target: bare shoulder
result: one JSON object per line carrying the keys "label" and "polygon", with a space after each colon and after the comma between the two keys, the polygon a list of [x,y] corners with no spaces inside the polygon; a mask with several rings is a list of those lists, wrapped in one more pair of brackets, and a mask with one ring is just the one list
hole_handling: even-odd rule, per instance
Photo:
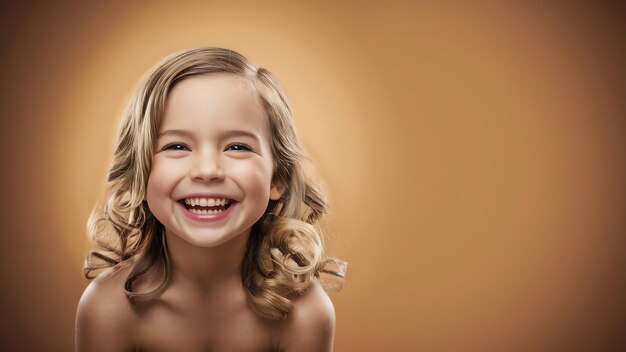
{"label": "bare shoulder", "polygon": [[314,281],[313,285],[302,295],[297,298],[293,301],[294,307],[285,322],[281,332],[279,345],[281,350],[286,351],[332,351],[333,345],[335,326],[335,312],[334,307],[329,297],[318,282]]}
{"label": "bare shoulder", "polygon": [[117,350],[121,351],[131,349],[131,333],[135,317],[135,313],[127,299],[123,289],[129,269],[126,265],[107,269],[103,272],[89,284],[82,295],[78,304],[76,316],[76,351],[106,351]]}

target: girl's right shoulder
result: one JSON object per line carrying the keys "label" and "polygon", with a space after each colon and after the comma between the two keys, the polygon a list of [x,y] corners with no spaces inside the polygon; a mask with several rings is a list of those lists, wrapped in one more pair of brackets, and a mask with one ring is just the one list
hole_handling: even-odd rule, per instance
{"label": "girl's right shoulder", "polygon": [[117,350],[121,351],[132,349],[133,328],[137,322],[137,316],[125,293],[124,285],[129,272],[129,265],[120,265],[105,270],[89,284],[83,293],[78,304],[76,316],[76,351],[108,351]]}

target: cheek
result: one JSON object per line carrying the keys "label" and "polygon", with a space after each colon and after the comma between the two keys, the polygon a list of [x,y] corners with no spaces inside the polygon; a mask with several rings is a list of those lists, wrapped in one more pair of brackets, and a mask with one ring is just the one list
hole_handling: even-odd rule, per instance
{"label": "cheek", "polygon": [[153,174],[151,174],[148,180],[147,186],[146,189],[146,196],[145,198],[147,202],[148,206],[153,213],[155,212],[155,206],[156,202],[155,201],[159,192],[159,188],[155,178]]}
{"label": "cheek", "polygon": [[266,163],[258,162],[259,163],[250,164],[240,169],[237,174],[240,175],[239,180],[241,184],[246,190],[249,196],[261,199],[268,199],[271,185],[272,170],[272,166]]}
{"label": "cheek", "polygon": [[158,164],[154,164],[148,179],[146,190],[146,199],[149,205],[159,198],[169,194],[172,181],[172,177],[171,173],[165,172],[167,170]]}

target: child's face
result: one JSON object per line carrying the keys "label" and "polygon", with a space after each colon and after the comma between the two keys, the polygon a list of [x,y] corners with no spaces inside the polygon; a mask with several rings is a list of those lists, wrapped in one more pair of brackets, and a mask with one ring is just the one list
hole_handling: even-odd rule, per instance
{"label": "child's face", "polygon": [[[276,187],[272,186],[273,163],[270,142],[269,121],[255,92],[246,86],[240,77],[229,74],[211,74],[190,77],[176,84],[169,93],[166,102],[146,192],[146,197],[150,210],[165,227],[167,236],[178,236],[195,245],[205,247],[217,246],[241,234],[248,234],[253,224],[262,216],[268,205],[269,199],[278,199],[280,195]],[[231,205],[220,206],[218,201],[225,197]],[[195,202],[198,197],[200,202],[189,209],[189,203]]]}

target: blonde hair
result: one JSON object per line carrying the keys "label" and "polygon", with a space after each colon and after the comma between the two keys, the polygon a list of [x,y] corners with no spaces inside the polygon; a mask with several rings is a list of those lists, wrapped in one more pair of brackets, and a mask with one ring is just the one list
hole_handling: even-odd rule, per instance
{"label": "blonde hair", "polygon": [[[168,286],[171,276],[171,269],[164,238],[164,227],[153,215],[144,200],[157,135],[168,91],[178,82],[191,76],[212,73],[231,73],[244,78],[252,84],[259,96],[269,120],[271,132],[271,146],[274,163],[274,181],[284,185],[286,190],[278,201],[271,201],[263,216],[253,226],[242,265],[241,277],[251,308],[260,316],[271,319],[284,319],[292,309],[290,294],[304,292],[317,277],[330,283],[324,287],[330,287],[335,277],[334,286],[338,290],[345,275],[346,262],[324,256],[323,233],[318,222],[328,211],[327,200],[316,183],[307,176],[302,166],[304,156],[293,127],[291,110],[285,94],[276,78],[266,69],[257,67],[236,51],[220,48],[198,48],[177,52],[167,57],[154,68],[137,90],[124,112],[115,147],[113,162],[107,176],[107,187],[100,206],[95,207],[88,220],[88,231],[97,245],[84,262],[84,275],[91,280],[95,270],[111,267],[126,261],[132,266],[125,284],[126,295],[133,304],[147,303],[158,297]],[[136,283],[154,268],[161,268],[159,281],[145,292],[135,291]]]}

